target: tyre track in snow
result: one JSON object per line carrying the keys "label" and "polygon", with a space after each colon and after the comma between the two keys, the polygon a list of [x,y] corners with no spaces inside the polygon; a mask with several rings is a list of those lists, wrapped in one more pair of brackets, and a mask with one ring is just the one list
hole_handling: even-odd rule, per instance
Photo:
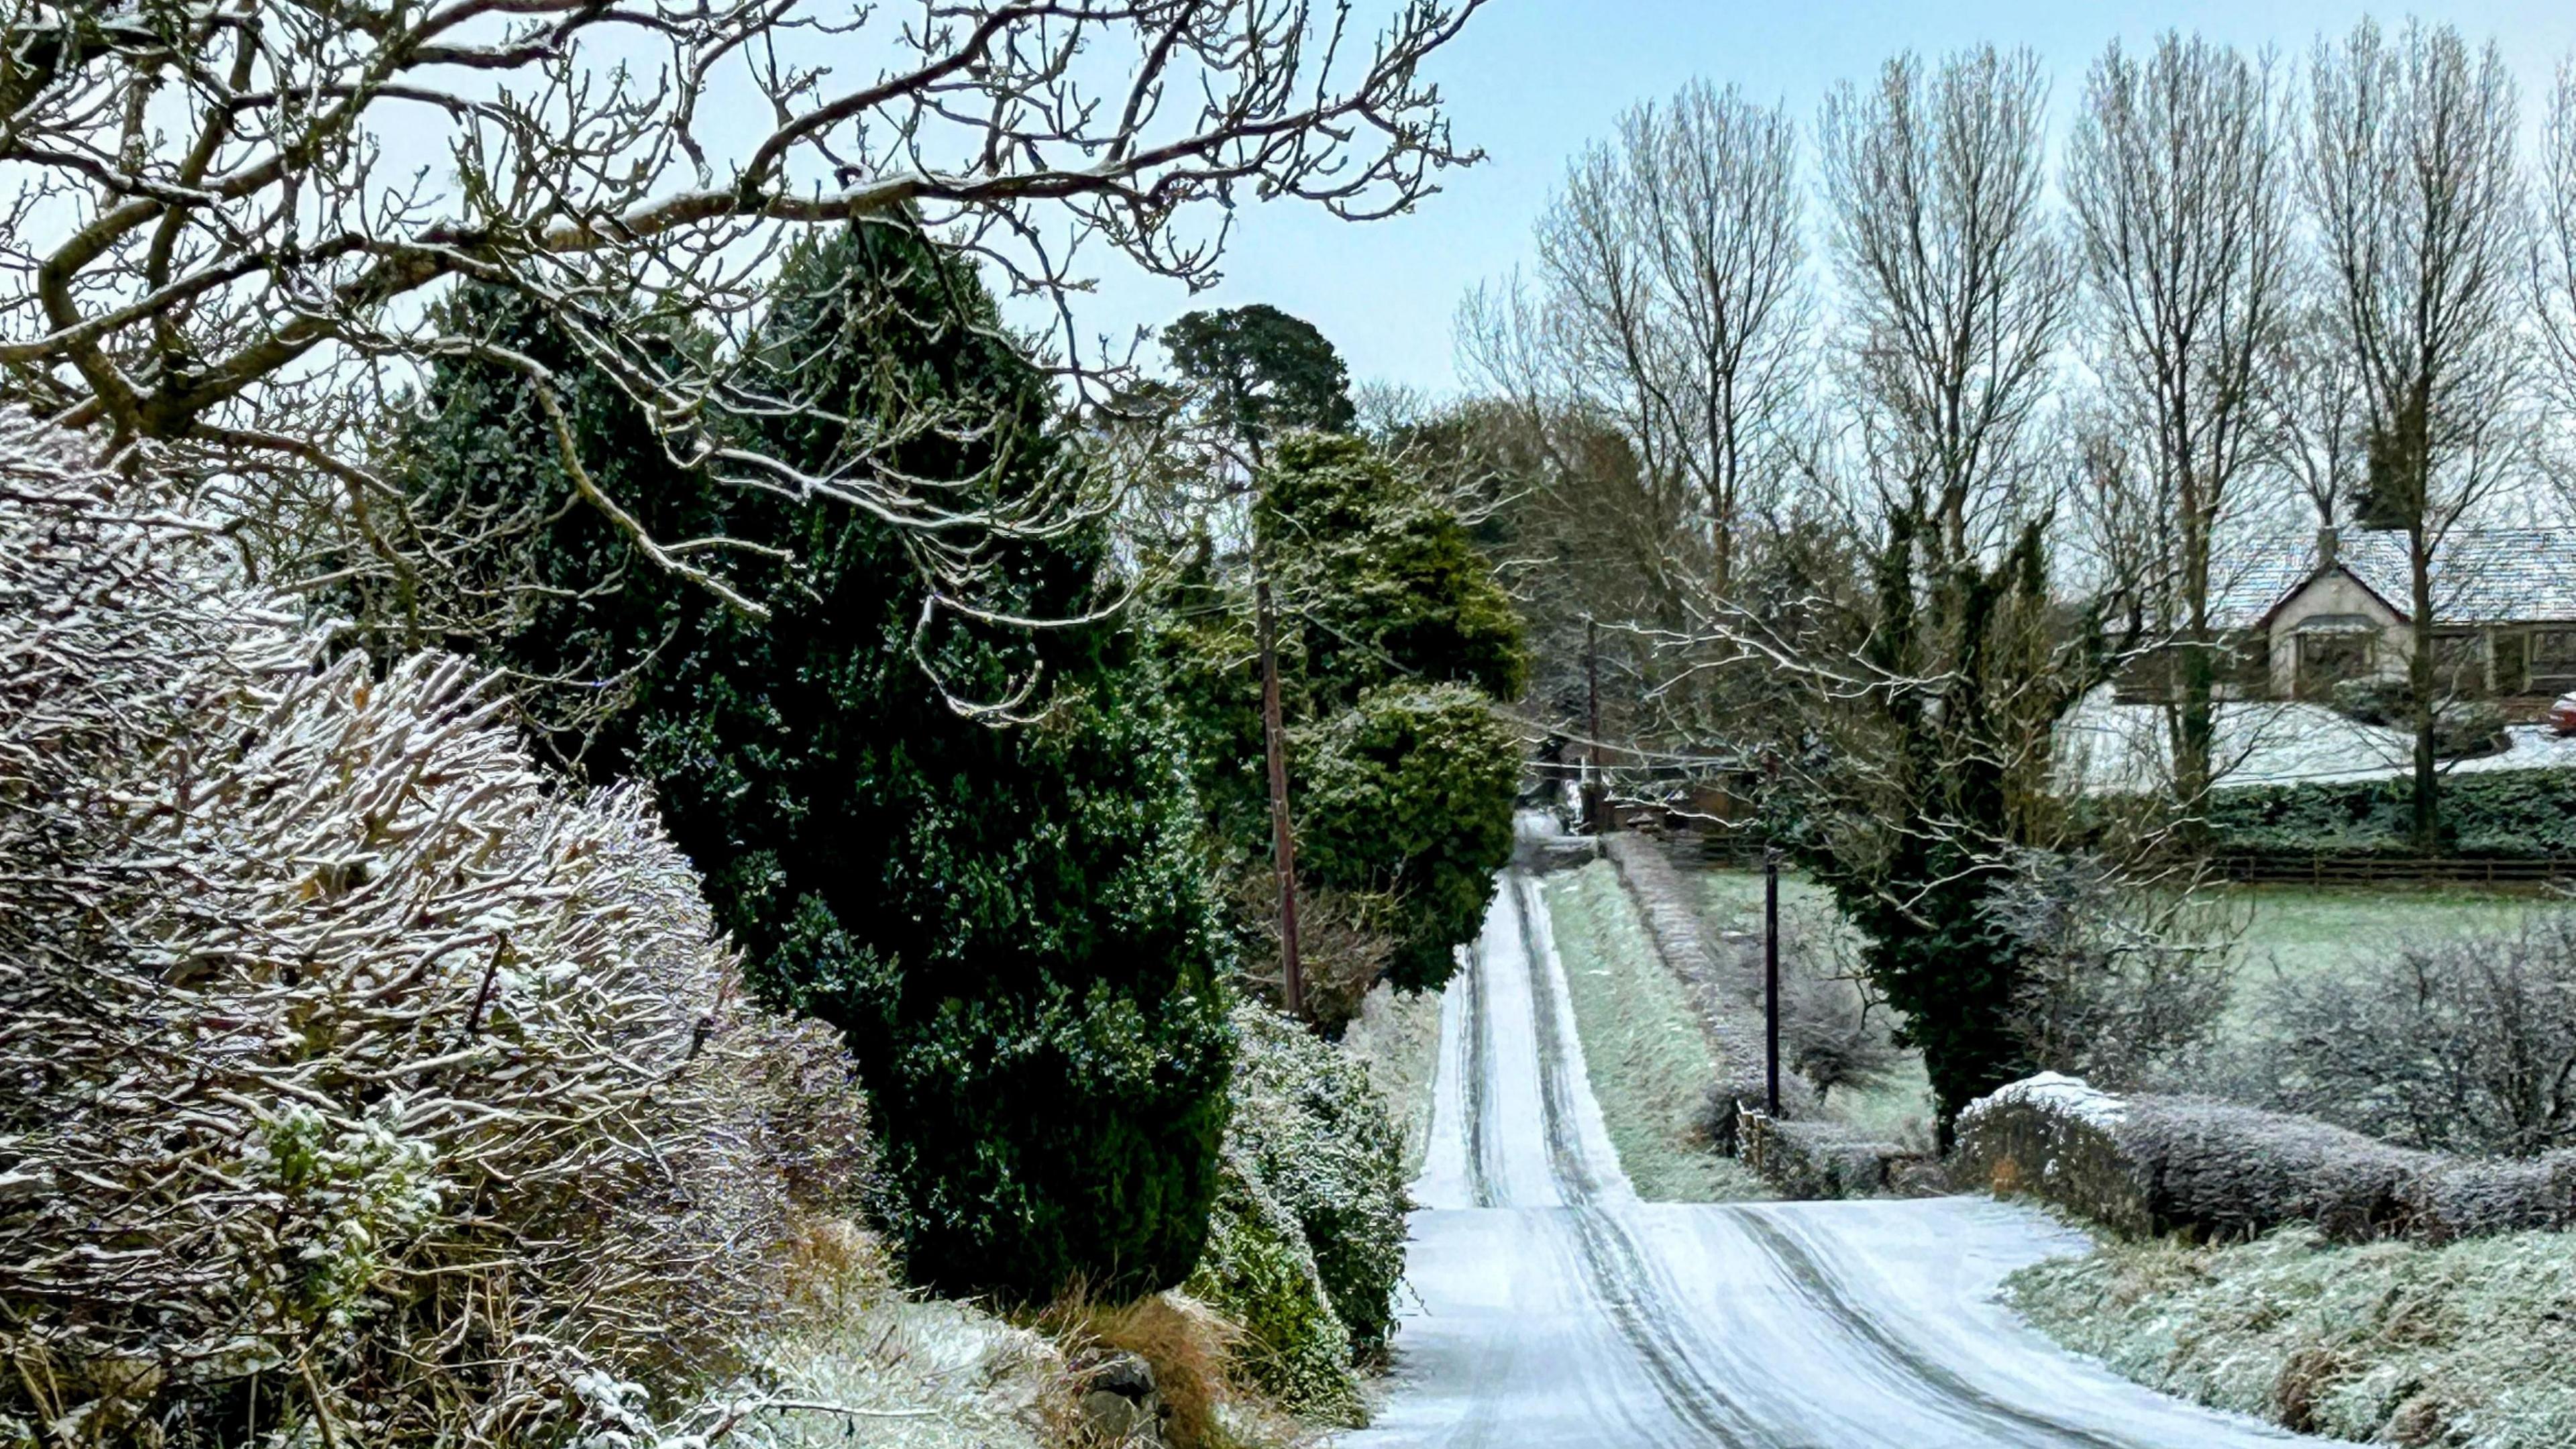
{"label": "tyre track in snow", "polygon": [[1974,1449],[2238,1449],[2315,1442],[2167,1399],[2054,1349],[1993,1302],[1993,1287],[2011,1267],[2082,1247],[2081,1239],[2032,1212],[1979,1199],[1721,1206],[1638,1203],[1600,1122],[1541,898],[1525,875],[1504,876],[1470,966],[1446,996],[1432,1144],[1419,1182],[1409,1280],[1416,1296],[1396,1341],[1397,1368],[1374,1427],[1344,1437],[1344,1449],[1556,1449],[1560,1446],[1745,1449]]}

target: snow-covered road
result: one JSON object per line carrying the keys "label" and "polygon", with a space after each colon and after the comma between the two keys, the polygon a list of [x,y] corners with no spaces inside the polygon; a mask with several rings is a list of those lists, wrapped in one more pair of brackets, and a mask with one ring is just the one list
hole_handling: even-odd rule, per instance
{"label": "snow-covered road", "polygon": [[2056,1350],[1993,1301],[1997,1281],[2018,1265],[2083,1247],[2081,1238],[2036,1213],[1981,1198],[1710,1206],[1639,1203],[1623,1176],[1588,1085],[1542,902],[1526,877],[1512,873],[1491,908],[1473,966],[1446,996],[1433,1139],[1417,1198],[1408,1281],[1414,1298],[1398,1338],[1394,1385],[1372,1428],[1343,1438],[1344,1449],[1551,1449],[1555,1446],[1725,1446],[1834,1449],[2037,1446],[2041,1449],[2212,1449],[2311,1442],[2160,1396]]}

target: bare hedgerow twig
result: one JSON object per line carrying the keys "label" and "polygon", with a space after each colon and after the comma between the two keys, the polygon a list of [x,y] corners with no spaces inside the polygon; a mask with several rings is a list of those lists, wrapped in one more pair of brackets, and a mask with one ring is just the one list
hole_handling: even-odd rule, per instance
{"label": "bare hedgerow twig", "polygon": [[303,1421],[345,1444],[503,1444],[627,1404],[627,1385],[678,1387],[728,1370],[734,1347],[776,1309],[796,1212],[845,1206],[864,1164],[863,1114],[837,1041],[744,1005],[693,874],[637,791],[569,792],[538,775],[475,668],[445,655],[414,655],[374,678],[363,656],[320,666],[319,636],[268,595],[238,587],[212,527],[156,482],[92,469],[86,440],[0,410],[0,1082],[0,1419],[40,1425],[48,1443],[235,1442],[245,1412],[264,1430]]}

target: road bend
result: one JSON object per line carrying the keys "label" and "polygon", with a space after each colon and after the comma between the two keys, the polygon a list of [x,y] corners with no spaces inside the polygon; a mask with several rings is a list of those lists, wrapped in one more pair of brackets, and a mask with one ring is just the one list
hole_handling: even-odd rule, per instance
{"label": "road bend", "polygon": [[2027,1445],[2039,1449],[2213,1449],[2319,1443],[2161,1396],[2056,1349],[1997,1303],[1998,1282],[2018,1266],[2085,1248],[2083,1238],[2036,1212],[1982,1198],[1706,1205],[1640,1203],[1621,1170],[1590,1089],[1544,902],[1525,873],[1505,874],[1469,966],[1445,994],[1432,1140],[1415,1196],[1407,1302],[1390,1390],[1371,1428],[1344,1437],[1342,1449],[1606,1449],[1610,1446],[1720,1446],[1724,1449],[1943,1449]]}

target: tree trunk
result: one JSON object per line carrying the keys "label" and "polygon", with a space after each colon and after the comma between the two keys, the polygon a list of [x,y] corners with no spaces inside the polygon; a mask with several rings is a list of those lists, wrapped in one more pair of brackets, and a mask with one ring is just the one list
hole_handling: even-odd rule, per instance
{"label": "tree trunk", "polygon": [[2174,732],[2174,792],[2180,814],[2178,829],[2184,847],[2197,852],[2207,845],[2208,794],[2212,783],[2215,727],[2214,688],[2216,671],[2209,641],[2204,637],[2188,641],[2181,662],[2180,694]]}
{"label": "tree trunk", "polygon": [[2205,528],[2186,544],[2184,642],[2179,661],[2177,698],[2172,733],[2174,794],[2179,813],[2178,829],[2183,846],[2198,853],[2207,846],[2207,798],[2213,777],[2215,684],[2217,675],[2214,632],[2208,621],[2208,542]]}
{"label": "tree trunk", "polygon": [[2416,527],[2409,530],[2413,617],[2411,627],[2413,648],[2409,668],[2414,744],[2412,842],[2417,852],[2430,854],[2438,850],[2440,829],[2434,731],[2434,623],[2430,581],[2430,547],[2419,515]]}
{"label": "tree trunk", "polygon": [[1297,878],[1285,759],[1281,691],[1275,646],[1273,598],[1266,576],[1256,580],[1257,619],[1267,779],[1271,805],[1285,1010],[1300,1021],[1306,1018],[1297,908]]}

